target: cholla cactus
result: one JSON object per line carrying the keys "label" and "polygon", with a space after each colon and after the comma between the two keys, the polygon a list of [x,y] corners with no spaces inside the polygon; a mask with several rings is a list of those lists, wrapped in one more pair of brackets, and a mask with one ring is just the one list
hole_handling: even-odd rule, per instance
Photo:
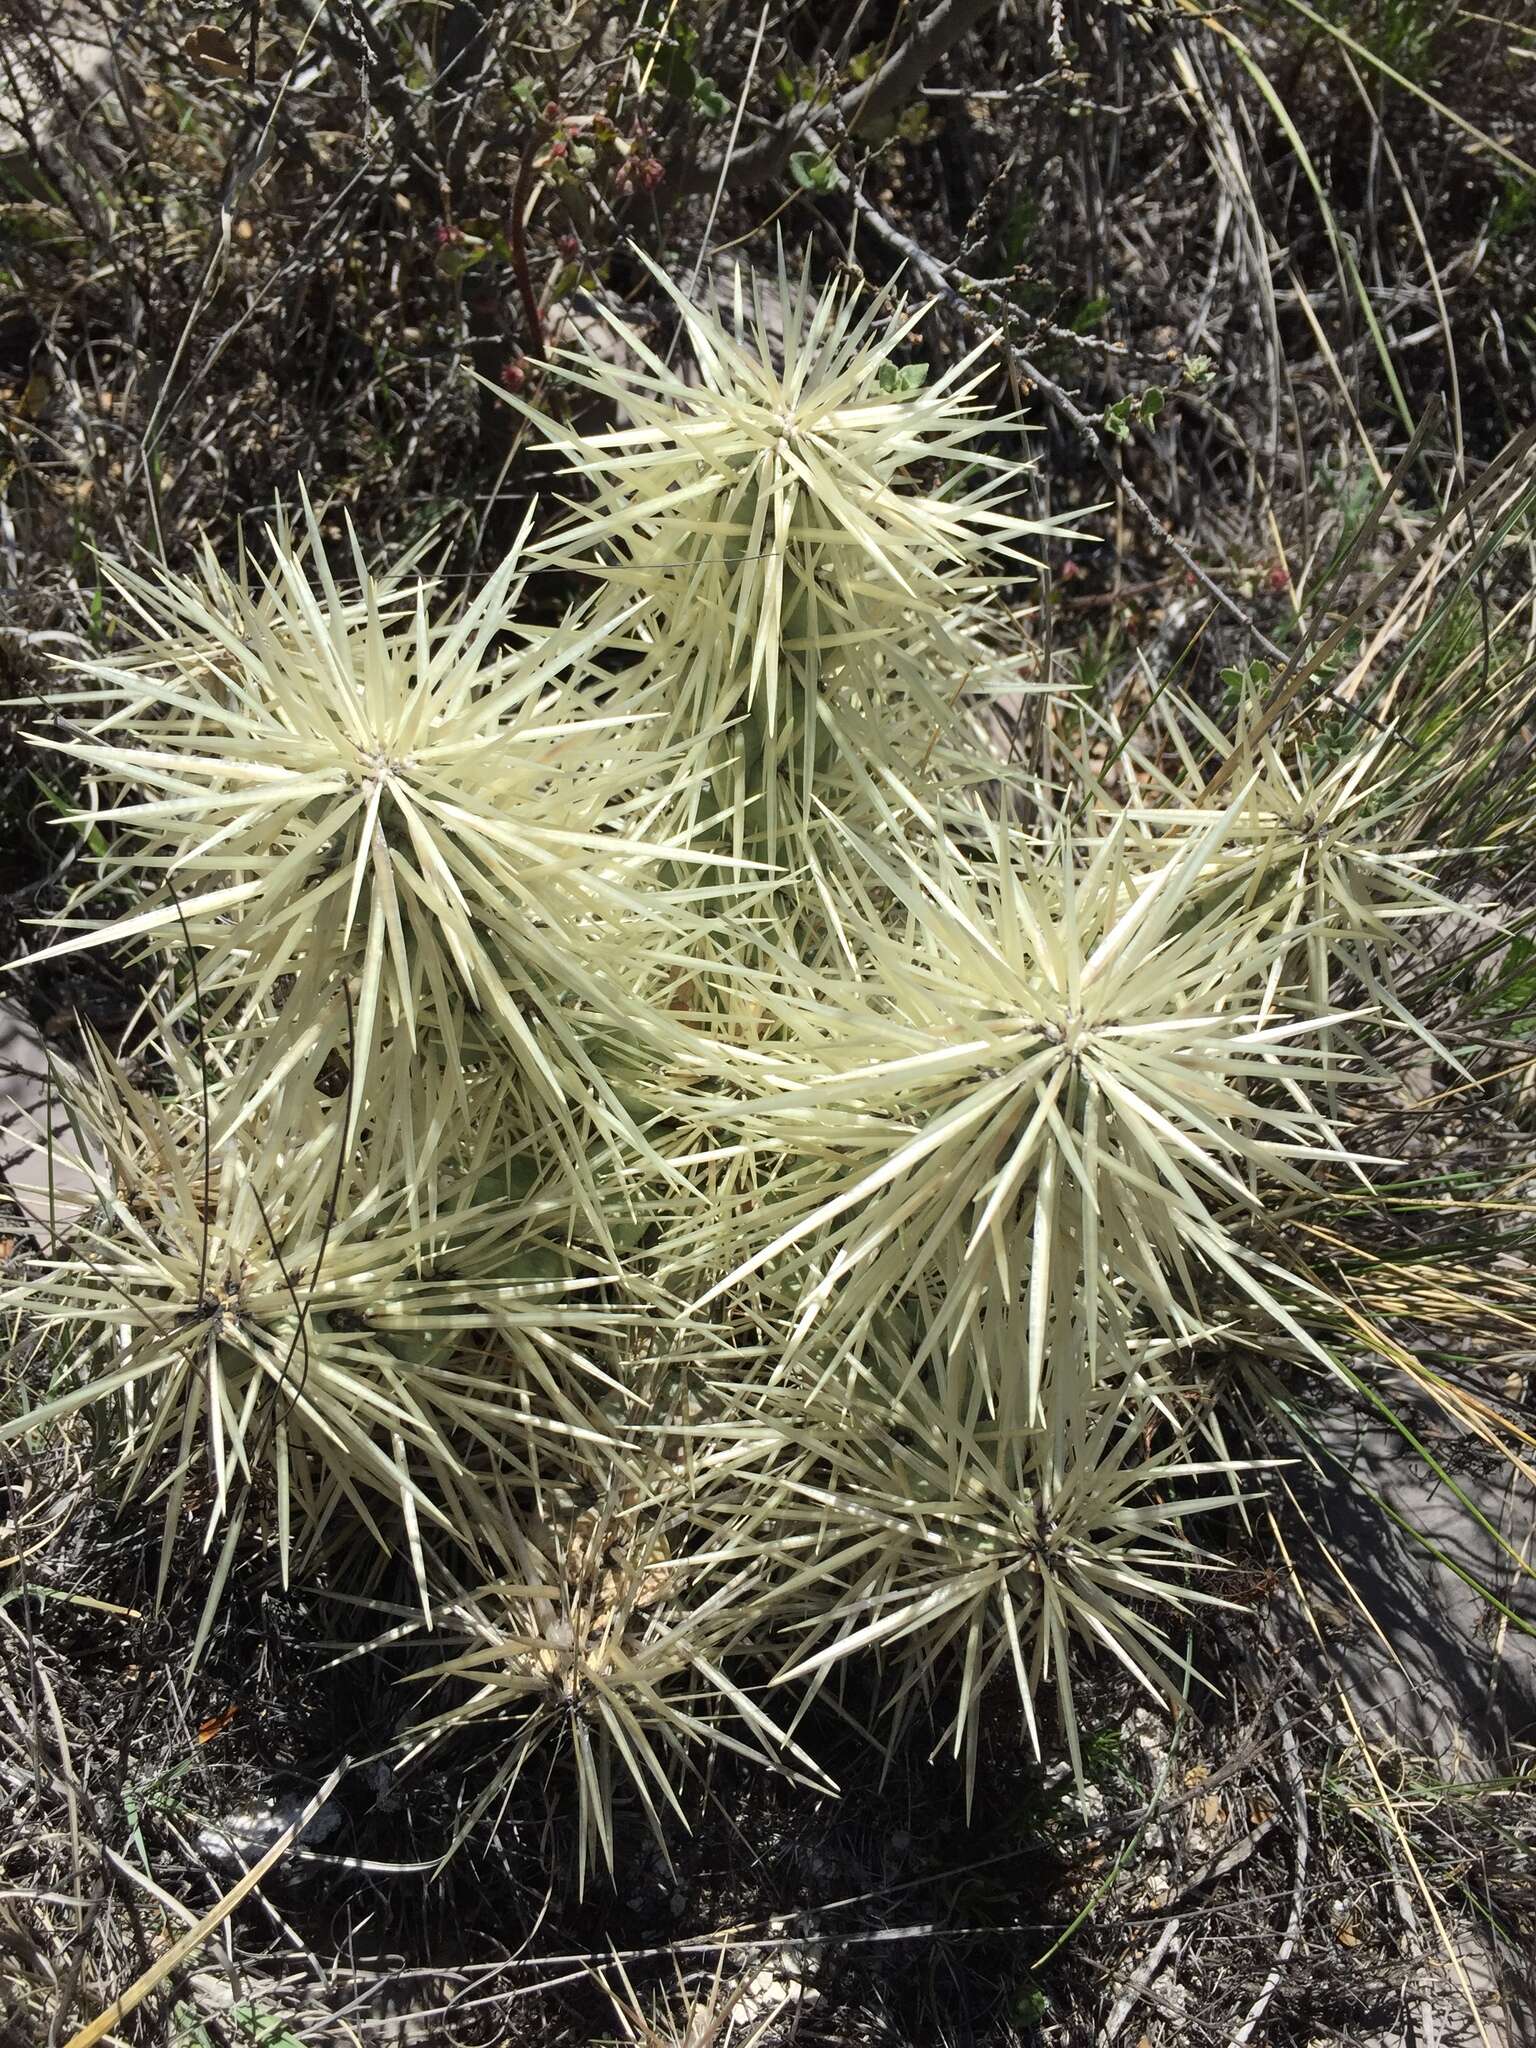
{"label": "cholla cactus", "polygon": [[1239,1466],[1192,1457],[1185,1429],[1150,1387],[1167,1384],[1155,1350],[1143,1354],[1144,1371],[1061,1400],[1038,1431],[960,1424],[917,1388],[896,1395],[876,1377],[842,1408],[826,1389],[785,1401],[784,1446],[775,1467],[785,1552],[806,1558],[782,1588],[785,1608],[803,1610],[801,1643],[779,1681],[789,1686],[821,1678],[860,1651],[876,1651],[901,1674],[891,1704],[906,1709],[932,1692],[951,1655],[961,1671],[958,1695],[951,1698],[949,1736],[973,1781],[982,1694],[995,1678],[1012,1679],[1033,1751],[1042,1754],[1037,1694],[1050,1687],[1074,1768],[1082,1770],[1070,1666],[1074,1642],[1105,1649],[1155,1698],[1177,1699],[1176,1655],[1146,1610],[1162,1607],[1177,1616],[1213,1599],[1198,1583],[1209,1565],[1183,1532],[1186,1521],[1239,1499],[1231,1481]]}
{"label": "cholla cactus", "polygon": [[[1053,525],[1011,507],[1024,473],[984,410],[978,355],[930,379],[895,360],[919,317],[791,280],[780,262],[784,344],[738,273],[729,323],[672,295],[700,382],[616,322],[632,366],[565,358],[560,372],[626,415],[611,433],[557,439],[587,497],[533,553],[525,541],[467,604],[444,608],[413,557],[339,586],[315,515],[234,577],[114,576],[142,634],[133,655],[84,664],[57,703],[106,848],[54,951],[127,941],[149,954],[165,1043],[150,1081],[102,1054],[66,1090],[101,1159],[96,1209],[0,1305],[31,1316],[67,1377],[5,1426],[10,1436],[92,1410],[128,1489],[164,1493],[163,1576],[184,1523],[221,1545],[214,1599],[244,1531],[271,1535],[284,1572],[350,1529],[407,1557],[436,1659],[421,1747],[470,1725],[507,1731],[472,1821],[554,1750],[574,1764],[585,1872],[613,1862],[616,1797],[626,1786],[660,1837],[693,1755],[716,1744],[816,1777],[759,1697],[767,1674],[806,1699],[867,1653],[898,1713],[932,1703],[974,1775],[982,1693],[1009,1673],[1036,1746],[1048,1691],[1080,1767],[1070,1660],[1102,1649],[1155,1694],[1175,1689],[1156,1609],[1181,1617],[1209,1597],[1185,1522],[1239,1496],[1196,1352],[1230,1299],[1254,1342],[1312,1345],[1277,1227],[1330,1167],[1362,1172],[1340,1108],[1353,1049],[1333,997],[1342,976],[1393,1015],[1389,951],[1412,911],[1437,906],[1422,856],[1382,836],[1370,748],[1333,767],[1260,739],[1216,806],[1203,795],[1199,747],[1228,742],[1183,706],[1152,746],[1114,728],[1067,763],[1044,725],[1039,782],[1006,772],[987,736],[987,692],[1009,682],[997,583]],[[553,627],[519,620],[531,561],[588,577],[589,595]]]}
{"label": "cholla cactus", "polygon": [[1445,850],[1415,843],[1408,831],[1415,795],[1393,777],[1394,757],[1402,742],[1380,728],[1356,733],[1342,752],[1330,754],[1319,744],[1257,731],[1258,707],[1248,699],[1239,704],[1235,733],[1225,734],[1199,707],[1169,692],[1155,706],[1156,729],[1173,757],[1170,765],[1151,759],[1134,738],[1118,734],[1114,745],[1132,766],[1133,793],[1127,814],[1144,829],[1149,862],[1163,849],[1176,853],[1190,833],[1203,829],[1211,813],[1202,788],[1215,763],[1232,755],[1235,765],[1233,825],[1209,879],[1218,890],[1242,878],[1253,900],[1266,906],[1285,942],[1277,945],[1269,976],[1269,1001],[1299,978],[1318,1013],[1329,1007],[1331,985],[1344,970],[1359,978],[1371,999],[1412,1032],[1422,1029],[1393,993],[1390,960],[1415,918],[1466,914],[1434,887],[1433,876]]}
{"label": "cholla cactus", "polygon": [[[799,1303],[796,1332],[842,1335],[850,1345],[917,1286],[933,1286],[933,1314],[916,1342],[915,1363],[950,1355],[979,1316],[1023,1305],[1024,1421],[1043,1424],[1046,1369],[1061,1332],[1067,1332],[1066,1372],[1094,1374],[1101,1345],[1122,1365],[1138,1311],[1183,1334],[1202,1325],[1201,1295],[1215,1277],[1231,1284],[1292,1336],[1301,1332],[1234,1224],[1259,1211],[1264,1188],[1305,1190],[1308,1163],[1345,1157],[1342,1143],[1306,1089],[1324,1076],[1309,1042],[1324,1020],[1265,1013],[1272,950],[1265,921],[1235,891],[1211,892],[1205,881],[1233,824],[1219,815],[1162,866],[1139,868],[1118,833],[1083,848],[1064,838],[1042,856],[997,826],[984,859],[930,847],[902,863],[867,854],[879,894],[844,909],[856,970],[764,987],[776,1029],[745,1056],[717,1042],[705,1050],[738,1100],[712,1103],[702,1114],[740,1133],[743,1153],[785,1161],[767,1200],[757,1187],[707,1245],[721,1272],[703,1299],[723,1297],[754,1272],[785,1266]],[[698,1236],[678,1244],[679,1263],[699,1260]],[[729,1242],[756,1247],[731,1261]]]}
{"label": "cholla cactus", "polygon": [[513,1786],[536,1757],[554,1749],[575,1771],[579,1808],[578,1885],[596,1859],[613,1870],[615,1773],[623,1774],[665,1854],[664,1814],[686,1822],[674,1783],[696,1748],[724,1747],[829,1789],[827,1782],[726,1668],[765,1612],[767,1579],[761,1556],[726,1570],[690,1536],[698,1511],[668,1472],[660,1500],[621,1481],[606,1488],[595,1506],[577,1510],[544,1493],[542,1515],[527,1506],[506,1515],[500,1528],[517,1576],[451,1598],[453,1653],[423,1675],[450,1695],[449,1703],[407,1737],[413,1756],[446,1735],[482,1721],[511,1721],[508,1752],[475,1802],[464,1829]]}
{"label": "cholla cactus", "polygon": [[1005,509],[1024,481],[1018,459],[989,452],[985,441],[1020,424],[987,417],[979,397],[981,348],[931,380],[895,360],[926,308],[892,318],[878,297],[859,310],[853,291],[813,291],[807,266],[792,285],[780,256],[781,347],[772,339],[759,284],[735,273],[733,325],[692,303],[652,265],[694,352],[697,382],[671,367],[631,327],[612,321],[639,368],[571,354],[557,360],[558,374],[617,408],[631,424],[576,440],[539,421],[598,503],[578,510],[550,544],[563,562],[598,575],[617,594],[647,598],[670,673],[667,736],[702,749],[712,771],[709,788],[736,841],[762,857],[782,856],[836,787],[842,755],[856,778],[893,788],[910,778],[951,722],[961,688],[980,690],[1003,666],[972,618],[1003,568],[1016,575],[1030,566],[1018,542],[1061,530],[1061,523]]}
{"label": "cholla cactus", "polygon": [[[142,876],[152,877],[151,905],[103,917],[52,952],[144,939],[175,964],[188,941],[200,956],[198,982],[182,979],[182,1007],[206,998],[205,1030],[260,1038],[272,1067],[345,1056],[355,1132],[384,1048],[436,1037],[449,1072],[464,1067],[467,1015],[489,1019],[545,1116],[564,1120],[572,1160],[591,1142],[567,1108],[573,1096],[607,1127],[625,1123],[569,1020],[568,999],[622,989],[624,949],[650,928],[634,878],[687,852],[659,838],[646,778],[668,768],[654,748],[637,757],[637,733],[656,713],[632,664],[620,695],[595,661],[630,657],[620,622],[568,619],[557,629],[532,629],[515,618],[524,572],[519,546],[472,601],[445,616],[429,615],[430,588],[391,571],[377,582],[358,560],[360,595],[342,599],[313,512],[307,514],[308,561],[282,530],[272,537],[272,567],[243,581],[113,574],[143,620],[146,639],[134,661],[83,663],[60,705],[101,707],[74,737],[51,742],[116,797],[91,808],[92,823],[113,828],[113,850],[85,902],[114,904]],[[594,921],[603,928],[600,949],[583,944]]]}
{"label": "cholla cactus", "polygon": [[381,1306],[411,1287],[421,1247],[397,1187],[350,1172],[336,1119],[301,1137],[249,1121],[233,1136],[216,1094],[203,1121],[198,1077],[171,1041],[171,1092],[152,1094],[98,1048],[89,1074],[62,1074],[61,1089],[73,1120],[94,1139],[97,1205],[60,1250],[6,1297],[40,1328],[67,1334],[66,1371],[73,1384],[0,1427],[10,1437],[88,1408],[96,1413],[127,1493],[152,1485],[165,1493],[162,1588],[184,1511],[201,1519],[206,1545],[225,1533],[224,1568],[254,1493],[270,1505],[283,1578],[295,1547],[309,1558],[344,1510],[391,1548],[378,1514],[450,1526],[465,1514],[450,1443],[462,1423],[483,1434],[467,1389],[432,1356],[404,1361],[377,1326]]}
{"label": "cholla cactus", "polygon": [[722,1947],[711,1981],[692,1986],[685,1981],[681,1964],[675,1961],[676,1989],[674,2001],[656,2001],[649,2010],[644,2008],[622,1961],[618,1959],[599,1976],[625,2040],[635,2048],[713,2048],[739,2034],[738,2020],[750,2030],[740,2035],[739,2048],[756,2048],[786,2009],[795,2002],[798,1987],[786,1986],[767,2001],[767,2011],[749,2018],[748,2009],[759,2005],[752,1980],[740,1977],[729,1983],[724,1979],[728,1952]]}
{"label": "cholla cactus", "polygon": [[61,1389],[0,1425],[0,1441],[90,1410],[127,1493],[164,1492],[161,1589],[183,1519],[199,1520],[207,1549],[223,1531],[219,1584],[242,1527],[273,1537],[284,1582],[295,1559],[310,1567],[355,1523],[387,1554],[405,1545],[423,1604],[428,1598],[424,1533],[453,1538],[472,1558],[497,1557],[500,1491],[535,1467],[552,1442],[606,1444],[601,1400],[627,1395],[613,1372],[634,1330],[655,1328],[639,1295],[602,1296],[617,1274],[611,1242],[573,1240],[573,1217],[586,1211],[564,1186],[557,1159],[498,1123],[505,1099],[490,1085],[469,1083],[469,1125],[432,1223],[415,1209],[387,1144],[347,1142],[345,1105],[311,1097],[303,1119],[281,1091],[256,1111],[241,1072],[204,1077],[170,1032],[161,1032],[162,1067],[138,1080],[98,1045],[86,1072],[59,1071],[60,1093],[92,1167],[95,1201],[58,1252],[0,1292],[0,1308],[24,1313],[42,1336],[63,1335]]}

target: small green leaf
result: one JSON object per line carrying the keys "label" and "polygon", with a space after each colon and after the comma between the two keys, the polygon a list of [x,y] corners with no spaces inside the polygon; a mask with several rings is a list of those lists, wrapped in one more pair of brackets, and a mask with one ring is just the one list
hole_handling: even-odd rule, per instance
{"label": "small green leaf", "polygon": [[1017,2023],[1034,2028],[1049,2015],[1049,1999],[1044,1989],[1030,1977],[1016,1989],[1012,1999],[1013,2018]]}
{"label": "small green leaf", "polygon": [[455,279],[462,277],[487,258],[492,253],[488,244],[466,240],[460,243],[445,245],[436,252],[436,266],[443,275]]}
{"label": "small green leaf", "polygon": [[1222,669],[1218,674],[1231,699],[1236,700],[1249,692],[1262,692],[1269,682],[1272,672],[1268,662],[1260,659],[1242,667],[1236,666]]}
{"label": "small green leaf", "polygon": [[815,156],[811,150],[798,150],[788,163],[788,171],[805,193],[827,193],[838,183],[838,167],[829,156]]}
{"label": "small green leaf", "polygon": [[823,191],[834,189],[838,175],[834,160],[829,156],[820,156],[808,151],[800,151],[790,155],[789,166],[792,176],[799,187],[806,190]]}
{"label": "small green leaf", "polygon": [[1131,437],[1131,419],[1134,400],[1129,395],[1116,401],[1105,410],[1102,423],[1105,431],[1111,438],[1121,442],[1128,442]]}
{"label": "small green leaf", "polygon": [[1160,388],[1151,386],[1141,395],[1140,408],[1143,422],[1150,425],[1164,407],[1164,394]]}
{"label": "small green leaf", "polygon": [[889,394],[898,396],[913,392],[921,388],[927,379],[929,366],[927,362],[898,365],[888,362],[881,365],[876,379],[881,390]]}
{"label": "small green leaf", "polygon": [[719,89],[713,77],[703,76],[697,79],[692,96],[692,103],[704,119],[714,121],[724,118],[730,110],[730,102]]}

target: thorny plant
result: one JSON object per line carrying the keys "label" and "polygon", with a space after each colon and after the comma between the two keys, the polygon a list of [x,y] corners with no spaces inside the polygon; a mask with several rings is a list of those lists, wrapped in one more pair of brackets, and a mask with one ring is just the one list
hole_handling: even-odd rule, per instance
{"label": "thorny plant", "polygon": [[[860,307],[851,290],[814,291],[807,262],[792,280],[781,252],[772,332],[760,281],[737,272],[729,329],[651,267],[687,338],[698,375],[684,376],[622,322],[612,322],[633,363],[557,354],[558,376],[622,414],[629,425],[576,440],[537,413],[531,417],[570,463],[589,498],[546,543],[554,558],[597,576],[613,601],[646,592],[669,678],[664,735],[700,757],[706,787],[737,849],[789,867],[831,793],[846,776],[905,806],[914,762],[949,725],[960,692],[1019,687],[1017,673],[977,624],[1002,572],[1029,568],[1016,543],[1066,528],[1007,508],[1028,472],[983,444],[1016,423],[988,418],[980,398],[982,347],[929,380],[926,364],[901,365],[896,354],[923,316],[921,306],[898,316],[878,297]],[[887,733],[909,729],[914,712],[926,732],[906,758]]]}
{"label": "thorny plant", "polygon": [[[566,377],[623,407],[630,424],[558,440],[584,502],[456,607],[406,562],[337,582],[314,513],[230,577],[114,576],[139,638],[131,656],[77,663],[49,741],[84,771],[95,874],[66,912],[57,951],[130,943],[143,952],[162,1051],[138,1080],[108,1055],[62,1085],[100,1164],[95,1207],[3,1299],[39,1336],[45,1391],[14,1400],[7,1439],[95,1414],[127,1486],[164,1495],[168,1552],[181,1519],[313,1560],[358,1524],[410,1555],[423,1611],[394,1630],[436,1645],[419,1745],[479,1723],[505,1731],[475,1819],[554,1745],[577,1773],[583,1861],[613,1864],[621,1779],[659,1834],[693,1750],[722,1744],[812,1779],[817,1766],[758,1698],[766,1680],[807,1701],[862,1654],[895,1729],[931,1698],[974,1779],[981,1697],[1007,1684],[1038,1752],[1046,1693],[1081,1772],[1073,1662],[1102,1650],[1157,1696],[1177,1691],[1157,1609],[1185,1616],[1212,1598],[1188,1524],[1261,1485],[1224,1448],[1221,1343],[1329,1367],[1331,1314],[1296,1232],[1334,1190],[1374,1187],[1360,1126],[1380,1069],[1355,1046],[1405,1021],[1395,982],[1414,921],[1444,907],[1406,807],[1365,801],[1381,770],[1377,726],[1355,725],[1337,762],[1288,741],[1252,748],[1213,798],[1203,765],[1221,729],[1170,696],[1153,741],[1105,743],[1056,705],[1039,771],[1003,762],[980,715],[1017,634],[998,587],[1042,523],[999,509],[1025,476],[980,410],[972,358],[928,382],[897,360],[915,319],[782,274],[783,348],[769,343],[757,285],[737,279],[729,324],[673,292],[703,383],[692,385],[631,333],[638,368],[566,360]],[[590,592],[554,627],[518,616],[533,559],[581,571]]]}

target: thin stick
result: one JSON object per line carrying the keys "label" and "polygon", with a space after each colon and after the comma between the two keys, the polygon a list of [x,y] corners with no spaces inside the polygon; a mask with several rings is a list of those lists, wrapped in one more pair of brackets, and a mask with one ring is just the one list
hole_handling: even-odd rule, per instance
{"label": "thin stick", "polygon": [[526,219],[532,182],[534,160],[540,137],[536,128],[529,137],[522,154],[510,207],[508,240],[517,288],[523,307],[527,332],[526,353],[541,363],[547,361],[543,321],[528,262]]}
{"label": "thin stick", "polygon": [[1292,1797],[1292,1816],[1296,1839],[1292,1901],[1287,1925],[1270,1972],[1237,2032],[1232,2036],[1232,2048],[1245,2048],[1261,2023],[1299,1941],[1305,1909],[1311,1838],[1306,1786],[1297,1742],[1290,1721],[1280,1718],[1281,1753],[1286,1781]]}
{"label": "thin stick", "polygon": [[1168,1949],[1179,1933],[1181,1922],[1176,1918],[1167,1923],[1148,1954],[1127,1983],[1099,2034],[1100,2048],[1112,2048],[1122,2027],[1162,1967]]}

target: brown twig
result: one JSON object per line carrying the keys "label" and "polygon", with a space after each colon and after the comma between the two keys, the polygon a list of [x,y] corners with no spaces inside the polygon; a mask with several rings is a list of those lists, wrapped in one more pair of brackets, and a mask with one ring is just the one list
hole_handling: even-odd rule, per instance
{"label": "brown twig", "polygon": [[534,161],[540,138],[536,129],[530,135],[522,153],[511,203],[508,238],[515,281],[523,309],[526,329],[525,353],[541,363],[548,362],[543,321],[529,266],[526,233],[526,217],[533,177]]}
{"label": "brown twig", "polygon": [[1311,1837],[1306,1788],[1297,1741],[1289,1721],[1280,1716],[1279,1725],[1283,1773],[1290,1798],[1295,1845],[1292,1899],[1286,1927],[1269,1974],[1233,2038],[1233,2048],[1240,2048],[1254,2038],[1299,1941],[1305,1911]]}

